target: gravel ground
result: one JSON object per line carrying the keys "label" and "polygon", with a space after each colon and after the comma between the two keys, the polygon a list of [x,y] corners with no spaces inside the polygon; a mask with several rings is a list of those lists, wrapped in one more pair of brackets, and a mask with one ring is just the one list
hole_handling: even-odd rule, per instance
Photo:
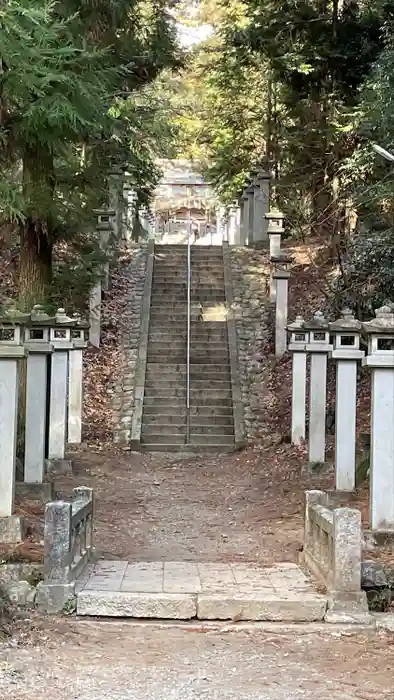
{"label": "gravel ground", "polygon": [[121,622],[105,623],[71,621],[60,623],[60,627],[23,648],[0,647],[0,696],[9,700],[36,700],[46,694],[53,700],[192,700],[207,698],[211,700],[285,700],[394,700],[393,674],[394,650],[392,638],[359,632],[355,634],[331,629],[323,630],[300,628],[290,631],[275,629],[239,629],[236,625],[221,629],[177,627],[160,628]]}
{"label": "gravel ground", "polygon": [[73,487],[79,485],[92,486],[95,492],[95,545],[105,559],[126,559],[133,561],[250,561],[269,566],[280,561],[296,562],[303,539],[304,490],[309,486],[326,486],[327,478],[318,476],[313,482],[301,474],[301,461],[296,451],[289,446],[269,449],[249,448],[239,453],[221,455],[131,454],[115,454],[109,451],[95,452],[81,450],[75,457],[75,476],[58,478],[55,484],[60,497],[68,497]]}

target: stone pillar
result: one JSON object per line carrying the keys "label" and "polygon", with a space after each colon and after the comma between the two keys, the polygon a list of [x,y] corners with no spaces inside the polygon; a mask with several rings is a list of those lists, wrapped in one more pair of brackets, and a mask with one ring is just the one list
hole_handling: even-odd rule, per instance
{"label": "stone pillar", "polygon": [[289,351],[293,353],[292,362],[292,408],[291,441],[293,445],[300,445],[305,439],[306,433],[305,429],[306,421],[306,362],[307,358],[306,349],[306,345],[307,335],[304,326],[304,320],[301,316],[297,316],[295,321],[287,327],[290,334],[290,342],[288,347]]}
{"label": "stone pillar", "polygon": [[247,195],[243,194],[240,201],[240,245],[245,247],[247,239],[247,230],[249,218],[249,200]]}
{"label": "stone pillar", "polygon": [[71,328],[73,324],[73,319],[66,316],[64,309],[59,309],[56,315],[56,320],[50,331],[50,341],[53,346],[54,351],[52,355],[49,418],[48,458],[50,463],[64,461],[67,432],[68,375],[68,356],[73,347],[71,340]]}
{"label": "stone pillar", "polygon": [[363,330],[368,336],[368,353],[362,364],[371,368],[372,374],[371,403],[371,440],[370,473],[370,520],[372,530],[394,531],[394,374],[394,315],[391,304],[376,310],[376,319],[363,324]]}
{"label": "stone pillar", "polygon": [[14,515],[14,506],[16,467],[17,426],[19,377],[20,361],[27,356],[27,351],[21,344],[22,340],[21,323],[23,322],[21,313],[18,318],[14,318],[8,315],[0,320],[0,542],[7,543],[22,541],[24,532],[23,521],[19,517]]}
{"label": "stone pillar", "polygon": [[246,241],[247,245],[249,246],[253,245],[254,223],[254,195],[255,187],[251,186],[247,189],[248,205],[248,213],[247,228],[246,232],[247,236]]}
{"label": "stone pillar", "polygon": [[217,210],[216,213],[216,234],[218,239],[222,240],[223,238],[224,222],[225,211],[224,207],[220,206]]}
{"label": "stone pillar", "polygon": [[312,320],[303,324],[309,335],[306,350],[311,355],[310,370],[309,420],[309,462],[311,466],[325,463],[326,399],[327,365],[328,354],[332,349],[329,340],[328,324],[321,312],[316,312]]}
{"label": "stone pillar", "polygon": [[287,332],[288,310],[288,280],[290,276],[290,271],[282,269],[281,270],[277,269],[273,274],[273,278],[276,289],[276,301],[275,324],[275,357],[282,357],[285,353],[287,349]]}
{"label": "stone pillar", "polygon": [[90,324],[89,341],[94,347],[98,348],[100,347],[101,325],[101,299],[102,293],[101,280],[99,280],[91,291],[89,303],[89,318]]}
{"label": "stone pillar", "polygon": [[[100,248],[107,257],[109,253],[109,245],[111,236],[114,232],[113,226],[111,224],[111,218],[115,220],[116,212],[109,211],[102,214],[99,214],[97,227],[100,243]],[[109,289],[109,262],[107,258],[103,265],[102,271],[101,286],[104,291]]]}
{"label": "stone pillar", "polygon": [[330,333],[334,335],[334,348],[329,356],[336,361],[336,400],[335,423],[335,467],[336,489],[342,491],[353,491],[355,487],[356,465],[356,412],[357,390],[357,362],[363,358],[365,353],[359,349],[361,327],[361,323],[356,320],[350,310],[344,309],[340,319],[329,325]]}
{"label": "stone pillar", "polygon": [[47,415],[47,401],[48,361],[53,351],[53,347],[49,342],[49,326],[55,322],[44,312],[43,308],[37,305],[32,309],[31,322],[25,329],[25,346],[29,353],[27,361],[25,433],[24,481],[29,484],[42,484],[44,479]]}
{"label": "stone pillar", "polygon": [[260,171],[256,181],[256,187],[254,195],[254,234],[253,236],[254,244],[258,246],[268,246],[268,222],[265,215],[269,212],[270,178],[270,174],[264,171]]}
{"label": "stone pillar", "polygon": [[82,440],[82,419],[83,397],[83,349],[87,347],[86,337],[88,330],[88,324],[83,322],[78,314],[74,314],[73,319],[76,325],[72,332],[72,338],[73,347],[69,354],[68,391],[68,443],[73,444],[80,444]]}
{"label": "stone pillar", "polygon": [[275,265],[275,261],[281,257],[281,236],[284,231],[283,220],[283,214],[278,211],[272,211],[264,216],[268,223],[267,228],[267,232],[269,239],[270,261],[271,265],[270,274],[270,300],[273,304],[276,299],[276,282],[273,276]]}
{"label": "stone pillar", "polygon": [[228,242],[230,246],[239,245],[240,236],[239,225],[239,218],[240,210],[238,206],[233,206],[229,209],[228,220]]}

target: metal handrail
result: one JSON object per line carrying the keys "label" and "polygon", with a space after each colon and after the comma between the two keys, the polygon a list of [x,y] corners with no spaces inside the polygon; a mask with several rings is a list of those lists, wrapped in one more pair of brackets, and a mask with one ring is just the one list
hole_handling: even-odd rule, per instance
{"label": "metal handrail", "polygon": [[189,444],[190,434],[190,342],[191,320],[191,253],[190,236],[189,234],[187,253],[187,346],[186,369],[186,444]]}

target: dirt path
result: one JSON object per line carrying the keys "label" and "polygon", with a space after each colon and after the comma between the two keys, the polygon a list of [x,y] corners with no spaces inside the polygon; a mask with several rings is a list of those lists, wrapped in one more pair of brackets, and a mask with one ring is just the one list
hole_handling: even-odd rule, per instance
{"label": "dirt path", "polygon": [[82,453],[76,461],[76,474],[57,483],[59,495],[69,497],[72,487],[76,485],[94,486],[96,497],[96,546],[105,558],[137,560],[254,561],[268,565],[280,561],[295,561],[302,542],[304,488],[308,485],[300,475],[300,462],[295,452],[288,448],[288,460],[281,468],[276,459],[277,451],[256,449],[229,455],[203,456],[139,454]]}
{"label": "dirt path", "polygon": [[110,623],[63,621],[32,639],[32,645],[24,648],[0,648],[0,678],[1,696],[10,700],[31,700],[48,695],[53,700],[194,700],[198,698],[217,700],[358,700],[393,700],[394,647],[389,637],[363,634],[348,634],[330,629],[322,631],[239,630],[235,627],[229,632],[180,627],[160,629],[118,622]]}

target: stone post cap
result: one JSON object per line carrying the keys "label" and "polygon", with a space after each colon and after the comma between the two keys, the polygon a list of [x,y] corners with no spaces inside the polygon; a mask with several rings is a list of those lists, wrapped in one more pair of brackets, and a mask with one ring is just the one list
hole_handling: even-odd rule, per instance
{"label": "stone post cap", "polygon": [[316,311],[312,318],[309,321],[305,322],[305,327],[309,330],[315,330],[315,329],[319,330],[324,329],[322,330],[327,330],[329,326],[328,322],[325,318],[324,314],[320,311]]}
{"label": "stone post cap", "polygon": [[51,316],[45,312],[44,307],[38,304],[34,305],[30,314],[31,325],[51,325],[55,323],[55,317]]}
{"label": "stone post cap", "polygon": [[375,311],[376,318],[368,322],[363,323],[362,326],[363,331],[368,334],[394,334],[394,318],[393,305],[390,301],[390,305],[385,305]]}
{"label": "stone post cap", "polygon": [[77,328],[86,329],[90,328],[90,323],[81,317],[81,316],[78,312],[74,312],[72,318],[74,324]]}
{"label": "stone post cap", "polygon": [[264,214],[265,218],[269,220],[273,219],[277,219],[282,220],[284,219],[284,214],[280,210],[274,209]]}
{"label": "stone post cap", "polygon": [[69,326],[74,323],[74,319],[66,315],[65,310],[64,308],[59,308],[56,313],[55,318],[55,322],[56,326],[62,325]]}
{"label": "stone post cap", "polygon": [[258,180],[271,180],[271,176],[270,172],[263,168],[259,168],[257,171],[257,172],[256,176]]}
{"label": "stone post cap", "polygon": [[340,318],[329,324],[330,331],[335,332],[345,332],[360,333],[362,328],[362,323],[356,319],[355,319],[354,315],[350,309],[344,308],[341,312]]}
{"label": "stone post cap", "polygon": [[106,209],[102,208],[104,209],[94,209],[93,212],[98,216],[115,216],[116,214],[116,210],[114,209]]}
{"label": "stone post cap", "polygon": [[14,326],[27,325],[30,321],[30,314],[21,312],[16,309],[11,309],[13,310],[8,311],[2,316],[0,318],[0,325],[9,325]]}
{"label": "stone post cap", "polygon": [[304,330],[305,323],[304,319],[301,315],[297,315],[295,321],[294,321],[290,324],[287,326],[287,330],[291,332],[295,332],[300,330]]}

